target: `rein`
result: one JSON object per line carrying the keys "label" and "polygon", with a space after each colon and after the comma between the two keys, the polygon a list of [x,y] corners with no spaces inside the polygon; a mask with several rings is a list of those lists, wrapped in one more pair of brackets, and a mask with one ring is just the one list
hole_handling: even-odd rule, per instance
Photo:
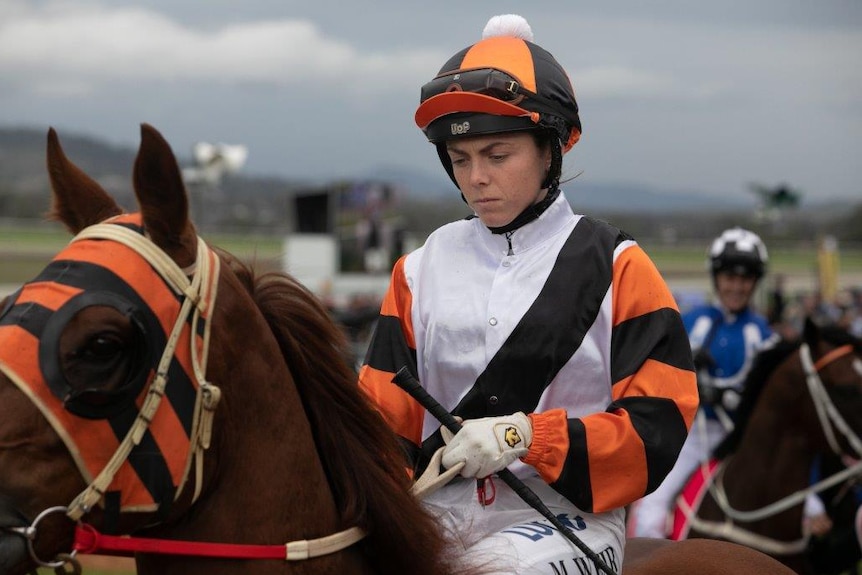
{"label": "rein", "polygon": [[[30,526],[11,530],[26,538],[31,557],[39,566],[59,569],[68,563],[80,571],[75,555],[104,552],[114,555],[132,555],[136,552],[221,558],[303,560],[340,551],[365,538],[364,531],[355,526],[331,535],[315,539],[294,541],[279,545],[258,545],[169,540],[124,536],[106,536],[81,520],[102,498],[119,470],[134,448],[139,445],[163,398],[168,381],[168,369],[177,349],[183,329],[190,318],[192,327],[198,325],[201,314],[214,309],[216,299],[220,260],[201,238],[197,238],[196,262],[184,270],[153,242],[144,236],[123,226],[104,223],[84,228],[71,242],[87,239],[113,240],[133,249],[167,282],[176,295],[182,297],[182,305],[167,341],[153,378],[135,421],[108,462],[95,479],[66,507],[52,507],[41,512]],[[199,351],[195,343],[195,329],[190,329],[192,368],[199,387],[194,412],[188,469],[193,460],[195,468],[195,482],[192,504],[200,497],[202,486],[204,452],[210,447],[214,414],[221,396],[220,389],[205,379],[211,322],[204,323],[203,345]],[[44,561],[37,556],[34,547],[38,525],[44,517],[54,513],[63,513],[76,524],[72,553],[58,555],[54,561]],[[179,498],[185,485],[185,480],[177,487],[174,500]]]}
{"label": "rein", "polygon": [[[704,520],[698,517],[696,511],[681,498],[676,501],[693,528],[712,536],[716,536],[752,547],[769,554],[780,555],[800,553],[806,548],[811,533],[804,532],[802,538],[789,542],[776,540],[744,529],[734,524],[733,520],[748,523],[771,517],[802,503],[809,494],[821,492],[854,476],[862,474],[862,460],[814,484],[758,509],[747,511],[737,510],[731,506],[722,482],[725,461],[720,464],[710,482],[709,491],[726,517],[724,522]],[[835,438],[835,430],[839,431],[858,455],[862,455],[862,442],[840,414],[828,394],[819,374],[821,370],[838,359],[853,352],[853,346],[845,345],[832,350],[819,359],[816,363],[812,361],[809,345],[803,343],[799,350],[800,361],[806,376],[806,382],[823,431],[832,450],[839,455],[844,454]]]}
{"label": "rein", "polygon": [[87,554],[103,552],[113,555],[131,555],[136,552],[218,558],[249,559],[273,559],[289,561],[300,561],[333,553],[344,549],[362,540],[366,534],[358,527],[353,527],[335,534],[311,540],[298,540],[279,545],[236,544],[170,540],[136,537],[104,535],[88,524],[80,524],[76,526],[73,551]]}

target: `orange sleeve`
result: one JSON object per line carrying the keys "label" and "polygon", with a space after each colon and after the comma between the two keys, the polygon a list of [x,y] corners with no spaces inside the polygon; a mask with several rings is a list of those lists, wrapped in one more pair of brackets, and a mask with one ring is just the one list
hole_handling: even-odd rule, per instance
{"label": "orange sleeve", "polygon": [[612,287],[613,326],[611,340],[611,402],[605,411],[578,418],[568,418],[564,410],[556,409],[530,415],[534,428],[533,443],[523,461],[535,467],[543,478],[582,509],[589,512],[603,512],[630,504],[657,487],[673,466],[691,425],[698,403],[696,384],[689,344],[676,303],[656,268],[636,243],[626,248],[614,261]]}
{"label": "orange sleeve", "polygon": [[363,365],[359,374],[359,385],[373,401],[394,431],[414,445],[420,445],[424,410],[416,401],[392,382],[395,373],[405,365],[415,376],[417,371],[415,342],[411,317],[412,295],[408,287],[404,271],[404,263],[407,256],[402,256],[394,266],[390,284],[381,306],[381,312]]}

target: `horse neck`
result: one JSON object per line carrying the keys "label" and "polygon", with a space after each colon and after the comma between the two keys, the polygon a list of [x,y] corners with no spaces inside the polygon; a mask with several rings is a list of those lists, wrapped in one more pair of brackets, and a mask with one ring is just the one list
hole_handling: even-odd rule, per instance
{"label": "horse neck", "polygon": [[[338,511],[314,442],[312,431],[290,373],[274,340],[259,335],[269,333],[263,318],[247,311],[226,321],[233,345],[211,348],[208,372],[214,384],[221,388],[222,394],[213,429],[213,443],[205,456],[204,489],[192,510],[169,525],[153,529],[154,535],[168,538],[246,544],[278,545],[290,541],[315,538],[333,534],[346,527],[340,524]],[[281,565],[288,573],[364,572],[355,546],[347,551],[315,560],[313,568],[303,563]],[[212,573],[212,562],[188,558],[148,556],[139,561],[139,573]],[[219,572],[239,573],[274,572],[271,561],[220,561]],[[220,340],[214,332],[212,342]]]}
{"label": "horse neck", "polygon": [[[810,401],[803,380],[792,389],[798,394],[791,401],[786,398],[788,386],[767,385],[750,417],[743,437],[734,453],[726,460],[722,480],[731,506],[740,510],[759,509],[809,486],[811,467],[818,452],[818,448],[811,429],[800,423],[803,419],[796,410],[804,409]],[[795,526],[797,533],[801,524],[802,506],[798,505],[784,513],[790,516],[798,517],[799,521],[785,521],[786,524]],[[786,366],[774,373],[773,378],[788,377],[799,379],[805,377]]]}

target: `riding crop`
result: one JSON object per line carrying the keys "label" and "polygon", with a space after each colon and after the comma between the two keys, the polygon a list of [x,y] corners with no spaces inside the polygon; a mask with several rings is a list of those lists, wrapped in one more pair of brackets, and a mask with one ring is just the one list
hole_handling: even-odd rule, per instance
{"label": "riding crop", "polygon": [[[514,491],[520,498],[543,516],[564,536],[571,542],[593,562],[599,570],[609,575],[618,575],[611,568],[570,529],[558,519],[533,491],[508,469],[503,469],[496,473],[498,477]],[[393,382],[410,395],[452,433],[457,433],[461,428],[461,423],[421,386],[420,382],[415,378],[405,365],[394,375]]]}

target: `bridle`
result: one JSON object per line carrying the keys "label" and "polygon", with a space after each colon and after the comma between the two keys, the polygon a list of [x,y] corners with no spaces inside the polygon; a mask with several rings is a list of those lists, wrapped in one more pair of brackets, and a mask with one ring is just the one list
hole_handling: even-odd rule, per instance
{"label": "bridle", "polygon": [[[26,537],[31,559],[40,566],[59,569],[68,564],[79,571],[76,554],[106,552],[130,555],[139,552],[239,558],[302,560],[340,551],[361,540],[366,535],[359,527],[353,527],[322,538],[295,541],[280,545],[246,545],[106,536],[80,520],[102,500],[120,468],[142,439],[157,411],[167,387],[169,367],[187,322],[196,327],[201,316],[210,313],[215,306],[220,265],[220,260],[201,238],[197,238],[196,260],[190,267],[182,268],[146,236],[121,225],[102,223],[83,229],[71,242],[89,239],[111,240],[127,246],[144,258],[169,286],[182,303],[143,402],[133,423],[111,458],[98,475],[68,506],[52,507],[41,512],[29,527],[5,529]],[[196,329],[190,329],[191,364],[198,389],[194,412],[187,470],[195,463],[195,483],[191,504],[201,495],[204,453],[210,447],[214,414],[221,396],[220,389],[205,379],[211,322],[204,322],[203,345],[195,345]],[[46,516],[60,512],[77,523],[72,553],[59,555],[49,562],[39,558],[34,548],[38,525]],[[180,497],[186,484],[184,480],[176,489],[174,501]]]}
{"label": "bridle", "polygon": [[722,482],[726,461],[720,462],[710,480],[709,491],[725,516],[725,521],[709,521],[698,517],[695,510],[680,497],[676,500],[691,527],[710,536],[722,538],[751,547],[772,555],[785,555],[801,553],[806,549],[811,534],[803,531],[803,537],[794,541],[782,541],[767,537],[739,527],[734,521],[749,523],[771,517],[802,503],[809,494],[821,492],[862,473],[862,442],[859,437],[851,428],[835,406],[819,375],[824,368],[838,359],[854,352],[853,345],[844,345],[832,350],[814,362],[808,345],[804,343],[800,346],[798,354],[804,372],[809,393],[814,404],[821,428],[833,452],[840,456],[847,455],[836,440],[836,431],[842,435],[855,453],[856,463],[818,482],[759,509],[745,511],[737,510],[730,505]]}

